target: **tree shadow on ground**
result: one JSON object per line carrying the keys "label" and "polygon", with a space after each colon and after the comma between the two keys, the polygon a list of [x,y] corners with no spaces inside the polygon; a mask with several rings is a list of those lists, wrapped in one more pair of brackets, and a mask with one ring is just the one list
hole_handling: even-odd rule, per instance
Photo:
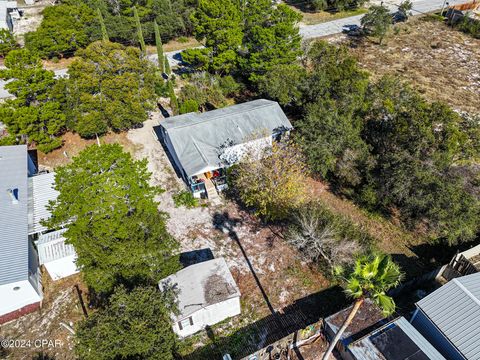
{"label": "tree shadow on ground", "polygon": [[450,261],[458,252],[462,252],[471,248],[479,244],[480,242],[480,237],[477,237],[475,240],[468,242],[461,243],[456,245],[449,245],[443,242],[439,242],[435,244],[426,243],[409,247],[411,248],[409,249],[416,254],[420,258],[422,262],[433,268],[441,266],[450,262]]}
{"label": "tree shadow on ground", "polygon": [[220,334],[214,334],[213,329],[209,328],[209,337],[212,341],[211,344],[195,350],[190,354],[183,356],[177,356],[178,359],[185,360],[205,360],[222,359],[223,355],[229,353],[234,360],[243,358],[279,340],[292,333],[305,328],[321,319],[342,309],[348,304],[345,296],[341,287],[336,286],[318,292],[297,300],[292,304],[286,307],[280,312],[275,315],[270,315],[231,333],[225,337]]}

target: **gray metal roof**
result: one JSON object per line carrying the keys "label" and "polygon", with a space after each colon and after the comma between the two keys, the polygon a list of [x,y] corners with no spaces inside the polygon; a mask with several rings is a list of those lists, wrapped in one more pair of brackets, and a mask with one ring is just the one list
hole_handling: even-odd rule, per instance
{"label": "gray metal roof", "polygon": [[416,304],[425,314],[463,355],[467,360],[480,360],[480,273],[476,273],[454,279],[421,300]]}
{"label": "gray metal roof", "polygon": [[[24,145],[16,146],[0,146],[0,285],[28,279],[28,237],[27,214],[28,210],[27,177],[27,147]],[[13,202],[7,190],[13,189],[18,200],[17,204]]]}
{"label": "gray metal roof", "polygon": [[176,316],[176,320],[180,320],[189,316],[197,311],[210,305],[222,302],[232,298],[240,296],[240,292],[234,280],[224,259],[218,258],[189,266],[164,279],[159,282],[159,289],[164,290],[172,288],[178,290],[178,309],[181,313]]}
{"label": "gray metal roof", "polygon": [[73,245],[65,243],[65,239],[62,234],[67,230],[67,228],[55,231],[40,235],[37,244],[39,260],[40,264],[43,264],[69,256],[76,254]]}
{"label": "gray metal roof", "polygon": [[260,99],[203,113],[190,113],[168,118],[160,123],[169,137],[178,158],[187,175],[192,176],[206,171],[224,166],[219,157],[219,148],[225,144],[235,145],[245,143],[253,135],[260,135],[261,132],[266,131],[271,134],[280,131],[291,130],[292,126],[278,104],[273,101]]}
{"label": "gray metal roof", "polygon": [[29,229],[29,234],[34,234],[42,232],[49,229],[40,224],[40,221],[48,219],[51,215],[50,211],[46,207],[51,200],[55,200],[58,196],[59,193],[53,188],[55,179],[55,173],[51,172],[51,173],[42,174],[34,176],[28,179],[30,192],[29,193],[29,221],[28,225]]}
{"label": "gray metal roof", "polygon": [[[356,360],[390,360],[388,353],[394,353],[396,359],[401,359],[410,360],[417,359],[446,360],[405,318],[401,317],[373,331],[366,336],[347,346]],[[394,333],[392,330],[397,330],[402,329]],[[379,339],[381,344],[379,349]]]}

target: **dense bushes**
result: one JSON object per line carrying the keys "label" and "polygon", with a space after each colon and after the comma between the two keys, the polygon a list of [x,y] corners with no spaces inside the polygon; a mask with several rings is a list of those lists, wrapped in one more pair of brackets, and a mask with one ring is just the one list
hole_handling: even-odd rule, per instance
{"label": "dense bushes", "polygon": [[[420,227],[436,240],[443,240],[451,244],[472,239],[476,236],[480,227],[480,207],[478,173],[471,164],[479,157],[480,123],[460,116],[445,104],[428,102],[416,91],[398,79],[386,77],[376,82],[370,82],[368,74],[361,70],[354,59],[346,49],[318,41],[311,47],[306,61],[308,70],[303,77],[297,72],[290,72],[281,67],[271,69],[261,87],[264,94],[291,106],[302,118],[294,124],[298,130],[296,140],[303,148],[309,168],[315,173],[330,181],[335,190],[349,196],[370,209],[388,214],[397,214],[409,228]],[[282,82],[289,86],[282,87]]]}
{"label": "dense bushes", "polygon": [[340,11],[347,10],[355,9],[363,5],[367,0],[311,0],[312,7],[316,10]]}
{"label": "dense bushes", "polygon": [[134,0],[121,1],[93,0],[82,1],[78,0],[63,0],[60,4],[46,8],[43,12],[44,17],[40,26],[36,31],[26,34],[26,46],[31,50],[37,52],[41,57],[46,58],[65,56],[72,56],[74,51],[102,38],[102,31],[100,21],[96,13],[99,9],[103,16],[106,29],[110,40],[116,42],[133,45],[138,43],[132,7],[137,7],[145,40],[148,44],[155,44],[154,21],[158,24],[160,34],[163,41],[168,41],[179,36],[191,34],[190,14],[195,6],[196,0],[154,0],[146,3]]}

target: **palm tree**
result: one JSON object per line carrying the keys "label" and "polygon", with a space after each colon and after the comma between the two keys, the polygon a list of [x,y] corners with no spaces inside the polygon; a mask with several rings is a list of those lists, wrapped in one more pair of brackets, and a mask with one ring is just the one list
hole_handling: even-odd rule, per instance
{"label": "palm tree", "polygon": [[332,341],[323,357],[323,360],[328,360],[334,348],[344,332],[348,327],[366,298],[371,298],[382,310],[385,316],[391,315],[395,309],[395,304],[392,298],[387,295],[386,292],[399,284],[403,277],[400,267],[393,261],[389,255],[371,254],[373,255],[362,256],[356,259],[353,270],[345,280],[345,292],[347,296],[356,299],[352,309]]}

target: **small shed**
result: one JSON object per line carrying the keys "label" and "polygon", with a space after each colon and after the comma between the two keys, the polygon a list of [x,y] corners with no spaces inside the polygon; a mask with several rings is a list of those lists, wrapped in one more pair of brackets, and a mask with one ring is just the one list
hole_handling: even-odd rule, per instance
{"label": "small shed", "polygon": [[213,325],[233,316],[239,315],[241,311],[240,304],[240,292],[226,263],[223,257],[211,260],[189,266],[164,279],[159,282],[159,287],[161,291],[166,291],[171,289],[177,293],[179,315],[172,315],[173,327],[174,332],[181,337],[185,337],[195,333],[203,329],[207,326]]}
{"label": "small shed", "polygon": [[80,272],[76,264],[76,254],[73,245],[65,243],[65,239],[63,233],[68,229],[63,229],[51,232],[40,235],[37,244],[40,265],[44,265],[50,276],[55,281]]}
{"label": "small shed", "polygon": [[[336,347],[337,351],[342,355],[342,358],[349,360],[353,359],[346,348],[352,343],[387,322],[378,306],[370,299],[366,299],[361,306],[353,320],[342,335],[342,336]],[[329,341],[333,340],[333,339],[349,314],[353,306],[352,304],[351,306],[331,315],[324,320],[324,331]]]}
{"label": "small shed", "polygon": [[400,317],[384,325],[358,340],[352,343],[348,347],[348,351],[354,360],[446,360],[405,318]]}

